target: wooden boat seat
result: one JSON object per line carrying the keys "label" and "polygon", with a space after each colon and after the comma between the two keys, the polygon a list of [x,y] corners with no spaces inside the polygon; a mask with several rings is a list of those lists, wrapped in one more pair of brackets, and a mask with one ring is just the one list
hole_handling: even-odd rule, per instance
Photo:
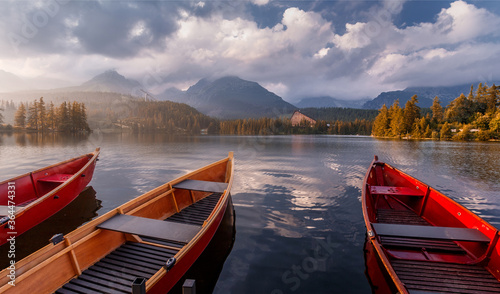
{"label": "wooden boat seat", "polygon": [[381,195],[402,196],[416,196],[421,197],[426,196],[424,192],[420,190],[407,187],[384,186],[383,186],[371,186],[370,189],[370,193],[373,195]]}
{"label": "wooden boat seat", "polygon": [[128,215],[118,214],[97,226],[97,228],[104,229],[143,236],[162,240],[166,240],[187,243],[198,233],[202,226],[181,223],[158,220]]}
{"label": "wooden boat seat", "polygon": [[58,183],[63,183],[73,176],[73,174],[55,174],[53,175],[38,179],[38,182]]}
{"label": "wooden boat seat", "polygon": [[466,228],[442,227],[430,226],[410,225],[375,223],[371,223],[378,236],[388,236],[408,238],[433,239],[459,241],[482,242],[489,243],[491,240],[478,230]]}
{"label": "wooden boat seat", "polygon": [[204,181],[187,179],[172,186],[173,188],[197,191],[208,192],[219,193],[223,193],[227,189],[228,183],[222,182]]}

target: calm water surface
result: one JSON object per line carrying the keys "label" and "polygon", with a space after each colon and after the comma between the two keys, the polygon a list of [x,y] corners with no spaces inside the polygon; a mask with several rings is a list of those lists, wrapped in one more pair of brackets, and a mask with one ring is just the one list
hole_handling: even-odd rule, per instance
{"label": "calm water surface", "polygon": [[96,212],[100,215],[129,200],[187,172],[227,156],[227,151],[234,151],[236,160],[235,175],[232,192],[236,216],[236,240],[220,274],[213,293],[372,293],[365,272],[363,249],[365,233],[360,200],[363,177],[374,155],[438,189],[480,215],[498,228],[500,223],[500,144],[496,143],[377,140],[369,137],[325,136],[271,136],[169,137],[158,135],[136,136],[128,134],[120,135],[103,135],[97,132],[86,138],[68,138],[19,135],[0,135],[0,181],[19,174],[85,153],[101,146],[101,155],[91,184],[103,206]]}

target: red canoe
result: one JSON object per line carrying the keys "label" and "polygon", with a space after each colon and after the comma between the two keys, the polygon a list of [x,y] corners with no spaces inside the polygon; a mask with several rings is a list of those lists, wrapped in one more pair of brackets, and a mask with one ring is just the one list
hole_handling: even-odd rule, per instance
{"label": "red canoe", "polygon": [[166,293],[177,283],[205,249],[219,227],[228,205],[233,176],[233,152],[228,157],[199,169],[154,189],[83,225],[67,235],[53,238],[54,244],[50,244],[15,264],[15,276],[11,276],[9,267],[0,272],[0,293],[28,293],[34,289],[40,293]]}
{"label": "red canoe", "polygon": [[448,197],[418,180],[381,161],[376,156],[365,175],[362,197],[363,214],[369,239],[385,270],[399,293],[500,293],[500,256],[499,231],[490,224]]}
{"label": "red canoe", "polygon": [[98,147],[94,152],[34,171],[0,183],[0,245],[22,234],[53,215],[74,200],[87,185],[91,181],[99,151]]}

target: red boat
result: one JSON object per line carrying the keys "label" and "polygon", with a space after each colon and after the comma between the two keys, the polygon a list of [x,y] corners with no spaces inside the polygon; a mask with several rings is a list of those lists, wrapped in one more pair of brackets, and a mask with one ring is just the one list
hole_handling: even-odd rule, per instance
{"label": "red boat", "polygon": [[399,293],[500,293],[500,256],[499,231],[490,224],[448,197],[418,180],[381,161],[376,156],[365,176],[362,194],[362,207],[368,237],[384,269],[395,287]]}
{"label": "red boat", "polygon": [[24,259],[15,263],[15,276],[10,275],[9,267],[0,273],[0,293],[29,293],[35,289],[37,293],[167,293],[182,277],[209,244],[224,216],[229,200],[233,176],[233,152],[228,157],[199,169],[152,190],[85,224],[65,236],[57,235],[52,238],[53,244],[48,245]]}
{"label": "red boat", "polygon": [[96,163],[99,153],[99,147],[94,152],[34,171],[0,183],[0,245],[22,234],[53,215],[74,200],[87,185],[91,181]]}

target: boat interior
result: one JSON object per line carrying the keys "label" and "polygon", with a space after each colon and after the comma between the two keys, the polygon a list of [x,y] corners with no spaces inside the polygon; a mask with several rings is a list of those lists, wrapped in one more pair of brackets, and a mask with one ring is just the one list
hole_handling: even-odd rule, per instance
{"label": "boat interior", "polygon": [[209,191],[209,195],[180,211],[163,220],[158,220],[128,215],[118,214],[97,227],[101,229],[120,232],[125,234],[125,242],[106,256],[61,287],[55,293],[65,294],[88,293],[131,293],[131,286],[137,278],[149,279],[161,269],[167,267],[174,262],[174,256],[198,233],[220,199],[223,193]]}
{"label": "boat interior", "polygon": [[369,173],[365,187],[368,217],[375,233],[369,232],[379,243],[398,277],[411,293],[434,293],[438,292],[455,293],[500,293],[499,273],[489,269],[498,268],[499,250],[497,244],[499,233],[494,227],[485,225],[479,218],[455,202],[447,202],[448,198],[417,180],[383,163],[375,162]]}
{"label": "boat interior", "polygon": [[[222,209],[221,202],[228,191],[232,172],[231,164],[227,158],[156,188],[91,221],[65,236],[57,235],[52,238],[53,245],[49,245],[28,257],[16,263],[16,286],[14,290],[6,286],[0,288],[0,293],[4,290],[20,291],[37,288],[42,293],[126,293],[131,293],[132,285],[136,278],[143,278],[144,284],[153,285],[177,262],[183,258],[200,237],[198,233],[211,223],[218,211]],[[5,286],[5,277],[0,279]],[[54,274],[45,275],[46,271]]]}

